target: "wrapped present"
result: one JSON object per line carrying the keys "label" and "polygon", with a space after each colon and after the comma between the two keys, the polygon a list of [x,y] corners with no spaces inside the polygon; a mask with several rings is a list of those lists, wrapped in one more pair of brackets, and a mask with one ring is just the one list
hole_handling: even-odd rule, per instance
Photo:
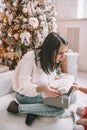
{"label": "wrapped present", "polygon": [[76,52],[71,51],[73,50],[69,50],[68,53],[65,54],[66,62],[66,72],[74,76],[76,80],[78,73],[77,75],[78,71],[78,58],[79,54]]}
{"label": "wrapped present", "polygon": [[70,103],[71,97],[72,93],[71,95],[72,90],[72,86],[74,82],[74,76],[67,74],[63,74],[65,75],[61,76],[61,78],[57,80],[52,81],[52,84],[51,82],[49,86],[52,86],[58,88],[58,92],[59,90],[61,94],[62,95],[56,98],[52,98],[46,97],[45,93],[44,95],[43,93],[43,102],[44,104],[53,106],[57,107],[68,108]]}
{"label": "wrapped present", "polygon": [[71,100],[71,95],[72,97],[71,91],[72,93],[72,87],[71,87],[68,92],[68,93],[62,95],[56,98],[47,98],[49,97],[43,98],[43,103],[46,105],[54,106],[55,107],[68,108],[70,104]]}

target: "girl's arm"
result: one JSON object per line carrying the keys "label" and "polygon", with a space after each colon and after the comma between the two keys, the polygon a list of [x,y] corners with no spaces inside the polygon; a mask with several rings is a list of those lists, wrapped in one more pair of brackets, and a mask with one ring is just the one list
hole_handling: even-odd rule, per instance
{"label": "girl's arm", "polygon": [[74,84],[73,86],[73,90],[78,90],[82,92],[87,94],[87,88],[86,87],[82,87],[77,84]]}

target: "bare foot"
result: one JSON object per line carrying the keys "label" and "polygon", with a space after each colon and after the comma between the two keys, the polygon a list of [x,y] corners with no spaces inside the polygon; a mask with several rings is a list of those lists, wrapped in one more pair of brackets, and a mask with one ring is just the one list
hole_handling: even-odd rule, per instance
{"label": "bare foot", "polygon": [[75,124],[80,125],[86,125],[87,127],[87,119],[83,118],[81,118],[75,122],[77,123]]}

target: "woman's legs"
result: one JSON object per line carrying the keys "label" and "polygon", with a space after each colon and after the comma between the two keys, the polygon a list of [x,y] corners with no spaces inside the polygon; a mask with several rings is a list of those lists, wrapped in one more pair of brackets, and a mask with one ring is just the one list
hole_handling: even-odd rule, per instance
{"label": "woman's legs", "polygon": [[60,108],[53,107],[44,105],[44,104],[39,103],[37,104],[19,104],[19,108],[18,106],[19,110],[19,112],[24,113],[28,113],[37,115],[46,116],[56,116],[60,115],[64,113],[64,109]]}
{"label": "woman's legs", "polygon": [[20,104],[30,104],[43,103],[42,95],[41,94],[37,96],[33,97],[29,97],[24,95],[22,95],[18,93],[16,93],[16,98]]}
{"label": "woman's legs", "polygon": [[56,116],[60,115],[64,113],[64,109],[62,108],[58,108],[45,105],[43,103],[42,95],[39,95],[35,97],[29,97],[22,95],[21,95],[17,93],[16,96],[17,99],[21,104],[20,103],[18,109],[19,107],[19,112],[23,113],[27,113],[32,114],[44,116]]}

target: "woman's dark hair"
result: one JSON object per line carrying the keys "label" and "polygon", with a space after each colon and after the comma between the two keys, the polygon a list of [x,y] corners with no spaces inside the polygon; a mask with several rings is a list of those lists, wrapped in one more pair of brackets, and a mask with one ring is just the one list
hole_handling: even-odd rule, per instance
{"label": "woman's dark hair", "polygon": [[54,50],[56,53],[55,59],[58,53],[58,51],[60,47],[62,44],[67,45],[68,43],[60,34],[53,32],[52,32],[48,34],[43,43],[41,47],[39,48],[40,50],[37,56],[36,57],[36,62],[38,59],[39,58],[41,66],[41,68],[42,68],[44,72],[48,74],[54,70],[54,65],[55,67],[54,62]]}

